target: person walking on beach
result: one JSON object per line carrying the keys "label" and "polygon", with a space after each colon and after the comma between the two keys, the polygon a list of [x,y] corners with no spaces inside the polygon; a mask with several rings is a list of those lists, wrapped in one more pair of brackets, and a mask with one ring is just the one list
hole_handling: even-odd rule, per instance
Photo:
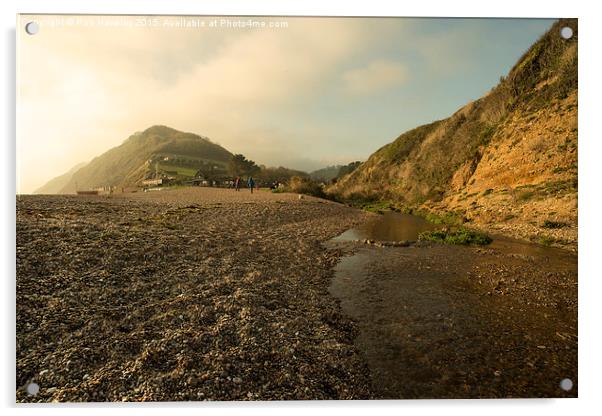
{"label": "person walking on beach", "polygon": [[237,176],[235,180],[235,190],[238,191],[240,190],[240,176]]}
{"label": "person walking on beach", "polygon": [[248,179],[248,187],[250,188],[251,192],[252,194],[255,186],[255,182],[251,176]]}

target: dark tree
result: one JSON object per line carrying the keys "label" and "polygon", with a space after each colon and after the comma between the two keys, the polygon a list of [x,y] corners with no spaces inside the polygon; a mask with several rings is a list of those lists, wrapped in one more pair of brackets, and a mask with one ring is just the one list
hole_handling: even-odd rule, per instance
{"label": "dark tree", "polygon": [[229,173],[233,176],[237,176],[252,175],[256,174],[260,169],[254,161],[246,159],[241,153],[233,155],[228,164],[228,169]]}

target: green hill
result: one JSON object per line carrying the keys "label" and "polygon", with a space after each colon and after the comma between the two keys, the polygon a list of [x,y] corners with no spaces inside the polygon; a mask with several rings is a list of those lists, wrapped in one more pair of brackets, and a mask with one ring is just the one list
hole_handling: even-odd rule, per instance
{"label": "green hill", "polygon": [[78,189],[92,189],[100,187],[113,186],[122,187],[138,185],[143,179],[166,175],[193,176],[198,170],[208,166],[214,168],[225,170],[225,166],[232,156],[230,152],[206,138],[190,133],[181,132],[165,126],[153,126],[142,132],[132,135],[120,145],[95,158],[85,166],[74,173],[66,184],[60,189],[58,193],[74,193]]}
{"label": "green hill", "polygon": [[[464,106],[449,118],[418,127],[401,135],[391,143],[378,150],[353,172],[328,189],[329,193],[342,200],[387,200],[406,208],[417,208],[467,220],[482,228],[497,230],[550,243],[575,244],[577,236],[577,60],[578,28],[576,19],[565,19],[555,23],[519,60],[506,77],[485,96]],[[575,34],[568,41],[560,36],[560,28],[570,26]],[[551,223],[563,224],[563,227],[545,227]]]}

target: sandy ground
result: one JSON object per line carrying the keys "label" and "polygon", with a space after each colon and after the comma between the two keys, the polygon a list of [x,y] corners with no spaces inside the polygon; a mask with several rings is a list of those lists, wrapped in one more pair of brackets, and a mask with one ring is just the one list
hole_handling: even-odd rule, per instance
{"label": "sandy ground", "polygon": [[[27,402],[68,401],[258,400],[311,399],[530,397],[573,397],[577,395],[577,261],[574,253],[536,249],[516,254],[496,241],[488,248],[460,247],[423,243],[402,247],[376,247],[354,242],[333,242],[327,240],[376,216],[324,200],[296,195],[203,188],[183,189],[102,197],[62,196],[25,196],[17,198],[17,400]],[[571,378],[575,385],[568,393],[558,388],[561,378]],[[37,382],[41,391],[33,397],[25,392],[28,384]]]}
{"label": "sandy ground", "polygon": [[[322,399],[361,399],[370,397],[368,371],[352,341],[357,334],[353,323],[342,315],[336,299],[328,294],[328,287],[341,251],[324,248],[321,243],[363,220],[368,214],[334,203],[298,195],[199,188],[184,189],[107,197],[57,196],[22,196],[17,199],[17,401],[124,401]],[[41,389],[36,396],[27,396],[26,386],[34,381]]]}

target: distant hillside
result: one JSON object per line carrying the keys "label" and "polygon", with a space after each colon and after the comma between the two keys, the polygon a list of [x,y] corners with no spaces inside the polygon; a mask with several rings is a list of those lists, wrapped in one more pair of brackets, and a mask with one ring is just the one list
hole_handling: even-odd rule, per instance
{"label": "distant hillside", "polygon": [[337,165],[331,166],[313,171],[308,175],[313,179],[318,181],[322,181],[326,182],[338,179],[350,173],[358,167],[362,163],[358,161],[350,163],[346,165]]}
{"label": "distant hillside", "polygon": [[130,186],[138,184],[144,179],[163,175],[185,176],[193,176],[200,169],[207,168],[213,170],[216,166],[220,169],[224,169],[232,155],[229,151],[207,139],[191,133],[186,133],[164,126],[153,126],[142,132],[132,135],[120,145],[97,157],[73,174],[67,183],[60,189],[59,193],[74,193],[76,189],[90,189],[106,186]]}
{"label": "distant hillside", "polygon": [[34,191],[35,194],[55,194],[60,192],[68,183],[71,179],[75,172],[76,172],[81,168],[87,164],[85,163],[80,163],[72,168],[66,173],[55,178],[51,180],[44,185]]}
{"label": "distant hillside", "polygon": [[279,182],[282,183],[286,182],[295,176],[302,177],[307,177],[308,175],[306,172],[287,168],[281,166],[279,167],[271,167],[261,166],[261,170],[257,173],[256,178],[261,183],[264,185],[269,185],[275,182]]}
{"label": "distant hillside", "polygon": [[342,165],[333,165],[335,166],[330,166],[313,171],[309,174],[312,179],[320,181],[329,181],[337,177],[340,169]]}
{"label": "distant hillside", "polygon": [[[449,118],[418,127],[401,135],[394,141],[378,150],[355,171],[330,188],[328,192],[341,199],[381,199],[392,200],[403,206],[453,214],[485,229],[497,230],[546,243],[575,244],[577,236],[577,54],[578,33],[577,19],[559,21],[523,55],[505,78],[485,96],[464,106]],[[575,34],[568,41],[560,37],[560,27],[570,26]]]}

